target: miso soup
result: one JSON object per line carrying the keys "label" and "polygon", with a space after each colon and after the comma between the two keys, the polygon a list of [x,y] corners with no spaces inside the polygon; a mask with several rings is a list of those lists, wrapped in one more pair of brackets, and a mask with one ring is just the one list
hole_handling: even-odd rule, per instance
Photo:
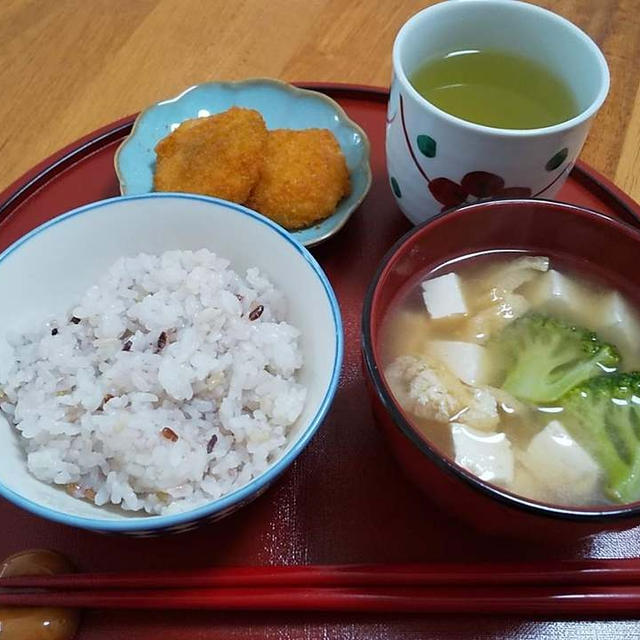
{"label": "miso soup", "polygon": [[500,252],[462,260],[418,279],[400,291],[382,326],[382,354],[386,381],[408,418],[422,431],[424,437],[477,477],[531,499],[565,506],[592,506],[640,501],[640,313],[634,301],[595,278],[587,278],[546,257],[513,252]]}

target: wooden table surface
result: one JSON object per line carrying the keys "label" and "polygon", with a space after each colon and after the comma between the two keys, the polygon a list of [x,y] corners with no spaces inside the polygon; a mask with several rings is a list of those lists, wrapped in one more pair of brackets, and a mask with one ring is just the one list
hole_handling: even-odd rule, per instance
{"label": "wooden table surface", "polygon": [[[395,33],[407,18],[429,3],[416,0],[0,0],[0,190],[50,154],[88,132],[203,81],[269,76],[291,81],[326,81],[388,86],[391,68],[390,55]],[[640,201],[640,0],[544,0],[537,3],[554,10],[581,26],[602,48],[611,68],[612,84],[609,96],[595,123],[581,157],[636,199]]]}

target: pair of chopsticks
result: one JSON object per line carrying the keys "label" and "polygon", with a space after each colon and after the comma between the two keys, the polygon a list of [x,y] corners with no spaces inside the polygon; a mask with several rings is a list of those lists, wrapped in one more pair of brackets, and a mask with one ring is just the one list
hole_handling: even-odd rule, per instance
{"label": "pair of chopsticks", "polygon": [[588,617],[640,617],[640,560],[589,560],[568,562],[460,564],[224,567],[195,570],[80,574],[0,578],[0,606],[46,606],[92,608],[243,610],[417,613],[467,613]]}

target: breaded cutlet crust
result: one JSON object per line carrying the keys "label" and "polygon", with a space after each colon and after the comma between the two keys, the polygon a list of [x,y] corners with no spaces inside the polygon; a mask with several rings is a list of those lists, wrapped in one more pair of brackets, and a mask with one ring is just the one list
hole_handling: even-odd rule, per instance
{"label": "breaded cutlet crust", "polygon": [[265,156],[259,179],[245,204],[264,214],[288,229],[299,229],[307,227],[331,215],[339,201],[350,192],[350,179],[344,156],[334,135],[326,129],[315,129],[299,130],[277,129],[268,132]]}
{"label": "breaded cutlet crust", "polygon": [[208,117],[186,120],[174,131],[158,143],[155,149],[157,156],[153,188],[157,191],[172,191],[196,193],[218,197],[238,203],[244,203],[258,180],[267,141],[267,132],[263,118],[257,110],[233,107],[225,112]]}

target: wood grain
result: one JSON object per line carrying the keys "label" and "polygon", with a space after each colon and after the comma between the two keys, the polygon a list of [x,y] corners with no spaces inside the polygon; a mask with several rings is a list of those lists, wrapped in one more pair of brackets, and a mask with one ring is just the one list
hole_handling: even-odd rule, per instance
{"label": "wood grain", "polygon": [[[0,148],[0,190],[54,151],[102,125],[139,110],[156,101],[175,95],[190,85],[207,80],[270,76],[292,81],[333,81],[388,86],[391,68],[390,53],[396,31],[408,17],[429,3],[412,0],[233,0],[4,0],[0,2]],[[640,200],[640,10],[639,0],[539,0],[539,4],[560,13],[584,29],[601,46],[610,65],[612,81],[610,96],[597,117],[581,158],[612,179],[635,199]]]}

